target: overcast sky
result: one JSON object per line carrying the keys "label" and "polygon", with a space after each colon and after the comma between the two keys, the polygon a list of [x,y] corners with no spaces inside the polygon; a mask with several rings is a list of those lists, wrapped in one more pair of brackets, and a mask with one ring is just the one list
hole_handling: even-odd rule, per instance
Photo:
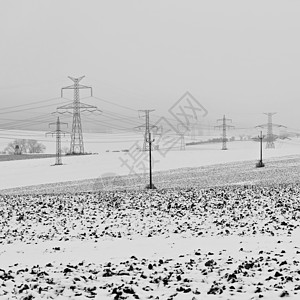
{"label": "overcast sky", "polygon": [[273,121],[300,129],[300,1],[284,0],[233,1],[221,0],[194,1],[184,0],[118,1],[84,0],[2,0],[0,6],[0,33],[1,38],[0,57],[0,108],[60,96],[60,88],[73,83],[66,76],[87,76],[81,83],[93,86],[95,96],[137,109],[155,109],[160,114],[168,114],[168,110],[186,90],[194,95],[209,112],[208,116],[213,120],[225,114],[237,124],[255,125],[267,121],[262,112],[278,112]]}

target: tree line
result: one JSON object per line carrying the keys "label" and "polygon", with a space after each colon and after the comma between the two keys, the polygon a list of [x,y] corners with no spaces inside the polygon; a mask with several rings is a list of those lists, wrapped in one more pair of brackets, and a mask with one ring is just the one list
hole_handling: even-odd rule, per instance
{"label": "tree line", "polygon": [[46,146],[36,140],[32,139],[15,139],[14,141],[10,142],[4,150],[3,152],[6,154],[14,154],[17,146],[18,150],[19,148],[19,153],[26,154],[40,153],[44,153],[46,149]]}

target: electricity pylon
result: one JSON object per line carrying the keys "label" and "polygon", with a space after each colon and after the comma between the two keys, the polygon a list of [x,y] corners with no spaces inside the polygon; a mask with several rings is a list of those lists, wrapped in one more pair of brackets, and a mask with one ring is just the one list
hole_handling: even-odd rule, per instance
{"label": "electricity pylon", "polygon": [[51,135],[53,136],[55,133],[56,137],[56,160],[55,165],[62,165],[61,152],[61,135],[64,135],[69,133],[61,130],[61,125],[67,125],[69,124],[60,122],[60,120],[58,116],[56,123],[51,123],[50,122],[49,127],[51,127],[51,125],[56,125],[56,130],[51,132],[46,133],[46,135],[52,134]]}
{"label": "electricity pylon", "polygon": [[73,85],[65,87],[61,89],[61,97],[63,97],[63,91],[69,89],[74,90],[74,98],[73,103],[58,107],[57,110],[60,113],[72,113],[68,110],[73,110],[73,117],[72,128],[70,148],[70,154],[84,154],[84,146],[82,129],[81,118],[81,112],[87,111],[92,113],[96,111],[101,111],[95,106],[90,105],[86,104],[80,102],[79,89],[90,89],[92,97],[92,87],[85,86],[78,83],[86,76],[83,76],[78,78],[74,78],[69,76],[68,78],[72,80],[74,83]]}
{"label": "electricity pylon", "polygon": [[269,123],[256,126],[262,128],[267,127],[267,131],[266,142],[267,140],[266,147],[267,149],[271,148],[274,149],[275,147],[274,141],[279,137],[273,134],[273,126],[278,127],[285,127],[285,128],[287,127],[282,125],[276,124],[275,125],[272,121],[272,116],[277,113],[263,113],[268,116],[268,122]]}
{"label": "electricity pylon", "polygon": [[[146,121],[145,120],[145,125],[142,125],[135,128],[145,128],[144,138],[143,147],[143,151],[147,151],[150,149],[148,148],[150,144],[147,141],[149,137],[150,130],[158,127],[154,125],[150,125],[150,115],[149,117],[150,112],[152,112],[155,110],[139,110],[139,112],[141,112],[145,113],[145,117]],[[151,144],[152,146],[152,143]]]}
{"label": "electricity pylon", "polygon": [[180,150],[183,151],[185,150],[185,134],[187,130],[188,127],[184,125],[181,123],[180,122],[177,126],[177,130],[180,138]]}
{"label": "electricity pylon", "polygon": [[227,125],[226,121],[227,122],[228,121],[232,122],[232,120],[230,119],[226,119],[225,114],[222,119],[218,119],[217,122],[222,121],[222,125],[218,125],[214,127],[217,128],[222,128],[222,150],[227,150],[227,129],[233,128],[235,127],[231,125]]}

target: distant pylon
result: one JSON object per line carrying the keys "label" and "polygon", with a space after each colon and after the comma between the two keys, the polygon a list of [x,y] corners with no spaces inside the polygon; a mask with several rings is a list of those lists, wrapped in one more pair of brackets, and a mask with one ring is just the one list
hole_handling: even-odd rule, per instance
{"label": "distant pylon", "polygon": [[274,141],[275,139],[273,133],[273,131],[272,116],[277,113],[263,113],[266,114],[268,116],[267,133],[267,143],[266,147],[269,148],[275,148]]}
{"label": "distant pylon", "polygon": [[234,128],[234,126],[229,125],[228,126],[226,122],[228,121],[232,122],[232,120],[230,119],[226,119],[225,114],[222,119],[218,119],[217,122],[222,121],[222,125],[215,126],[215,128],[222,128],[222,150],[227,150],[227,129]]}
{"label": "distant pylon", "polygon": [[46,135],[52,134],[51,135],[53,136],[55,133],[56,137],[56,160],[55,165],[62,165],[61,152],[61,135],[66,135],[64,134],[68,133],[61,130],[61,125],[67,125],[69,124],[60,122],[59,116],[57,119],[57,122],[49,124],[49,128],[52,125],[56,125],[56,129],[55,131],[46,133]]}
{"label": "distant pylon", "polygon": [[[144,138],[143,147],[143,151],[148,151],[149,149],[149,145],[150,145],[147,140],[149,139],[149,134],[151,130],[151,129],[156,128],[158,127],[154,125],[150,125],[150,115],[149,117],[150,112],[152,112],[155,110],[139,110],[139,112],[141,112],[145,113],[145,125],[138,126],[137,128],[145,128]],[[152,146],[152,143],[151,144]]]}
{"label": "distant pylon", "polygon": [[277,124],[273,124],[272,120],[272,116],[277,113],[263,113],[268,116],[268,122],[269,123],[256,126],[257,127],[264,128],[262,127],[267,127],[266,146],[267,149],[274,149],[275,147],[274,141],[276,140],[278,136],[274,135],[273,132],[273,126],[278,127],[287,127],[282,125]]}
{"label": "distant pylon", "polygon": [[79,89],[90,89],[92,97],[92,87],[81,85],[79,83],[85,76],[80,77],[78,78],[74,78],[69,76],[68,78],[72,80],[74,83],[73,85],[65,87],[61,89],[61,95],[63,98],[63,90],[70,89],[74,90],[74,99],[73,104],[69,104],[62,106],[58,107],[57,110],[60,113],[71,113],[67,110],[73,109],[72,131],[71,136],[70,150],[70,154],[84,154],[84,145],[82,129],[81,118],[81,111],[86,111],[90,112],[101,111],[97,107],[86,104],[80,102]]}
{"label": "distant pylon", "polygon": [[185,138],[184,133],[180,133],[180,150],[183,151],[185,150]]}
{"label": "distant pylon", "polygon": [[187,130],[187,126],[183,125],[184,124],[179,123],[177,126],[178,133],[180,137],[180,150],[183,151],[185,150],[185,133]]}

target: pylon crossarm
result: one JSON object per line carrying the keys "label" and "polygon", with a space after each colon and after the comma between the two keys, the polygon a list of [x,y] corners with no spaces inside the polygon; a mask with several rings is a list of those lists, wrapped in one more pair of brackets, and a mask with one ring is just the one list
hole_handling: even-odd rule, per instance
{"label": "pylon crossarm", "polygon": [[45,136],[51,135],[53,137],[54,136],[54,132],[48,132],[44,134],[46,135]]}
{"label": "pylon crossarm", "polygon": [[[66,127],[68,127],[68,123],[61,122],[58,124],[62,125],[66,125]],[[56,124],[58,123],[53,123]]]}
{"label": "pylon crossarm", "polygon": [[59,109],[73,109],[74,106],[73,103],[72,104],[68,104],[61,106],[57,107],[57,111]]}
{"label": "pylon crossarm", "polygon": [[272,123],[272,125],[278,127],[287,128],[287,127],[283,125],[277,124]]}
{"label": "pylon crossarm", "polygon": [[60,130],[56,130],[55,132],[62,134],[71,134],[69,132]]}
{"label": "pylon crossarm", "polygon": [[67,77],[73,81],[73,82],[77,82],[75,81],[79,82],[86,76],[84,75],[78,78],[75,78],[71,76],[69,76]]}
{"label": "pylon crossarm", "polygon": [[74,85],[72,85],[65,87],[61,88],[62,92],[64,89],[74,89]]}
{"label": "pylon crossarm", "polygon": [[90,97],[92,97],[93,96],[92,87],[90,87],[82,85],[76,85],[76,88],[75,85],[70,85],[72,86],[68,86],[61,89],[61,96],[63,99],[63,90],[71,90],[78,89],[76,90],[83,89],[90,89],[91,93],[90,92]]}
{"label": "pylon crossarm", "polygon": [[78,85],[78,89],[91,89],[93,88],[88,86],[82,85]]}
{"label": "pylon crossarm", "polygon": [[93,108],[87,109],[88,108],[84,109],[81,109],[82,114],[83,113],[86,112],[90,113],[99,112],[101,113],[101,111],[97,109],[91,109]]}
{"label": "pylon crossarm", "polygon": [[80,108],[93,108],[97,109],[97,107],[92,105],[87,104],[82,102],[80,102],[79,107]]}
{"label": "pylon crossarm", "polygon": [[[264,124],[260,125],[254,127],[256,128],[261,128],[266,127],[270,124]],[[272,123],[272,126],[280,127],[287,128],[287,127],[283,125],[277,124]]]}
{"label": "pylon crossarm", "polygon": [[62,134],[65,138],[66,134],[71,134],[69,132],[61,131],[60,130],[60,134]]}
{"label": "pylon crossarm", "polygon": [[63,111],[59,112],[61,111],[57,111],[57,113],[62,114],[71,114],[73,113],[67,110]]}
{"label": "pylon crossarm", "polygon": [[103,113],[103,111],[102,111],[95,106],[90,105],[82,103],[79,103],[81,104],[77,107],[82,111],[80,112],[89,112],[91,113],[96,112]]}

